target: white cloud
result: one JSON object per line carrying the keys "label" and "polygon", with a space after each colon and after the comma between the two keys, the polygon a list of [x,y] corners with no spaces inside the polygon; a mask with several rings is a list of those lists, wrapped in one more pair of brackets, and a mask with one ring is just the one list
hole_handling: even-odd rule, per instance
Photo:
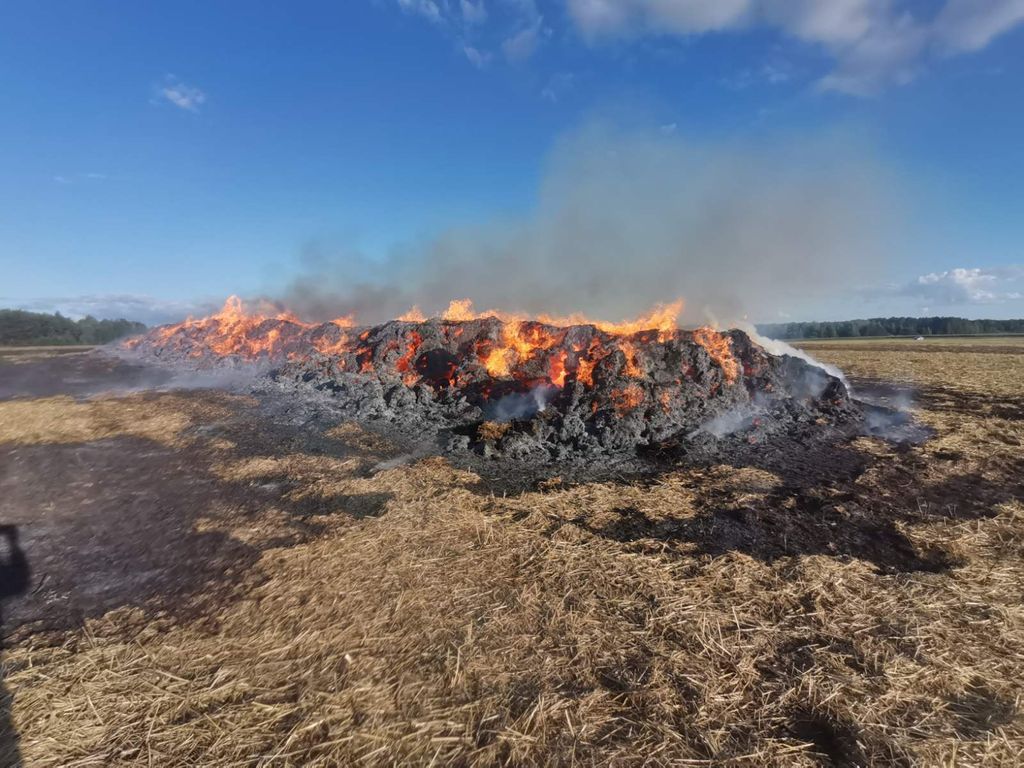
{"label": "white cloud", "polygon": [[435,23],[441,23],[443,20],[441,9],[434,0],[397,0],[399,6],[403,11],[420,15]]}
{"label": "white cloud", "polygon": [[483,0],[477,0],[477,3],[470,0],[460,0],[460,7],[463,20],[468,24],[475,25],[483,24],[488,19],[488,14]]}
{"label": "white cloud", "polygon": [[163,85],[158,88],[158,97],[183,110],[194,112],[198,112],[201,105],[207,101],[207,95],[199,88],[185,84],[172,75],[168,75]]}
{"label": "white cloud", "polygon": [[947,46],[950,52],[974,51],[984,48],[996,37],[1002,34],[1024,20],[1024,0],[949,0],[936,20],[935,28],[937,37]]}
{"label": "white cloud", "polygon": [[1024,0],[946,0],[934,20],[916,19],[895,0],[566,0],[570,16],[583,35],[593,41],[608,37],[656,34],[693,35],[742,31],[757,26],[767,26],[799,40],[823,48],[835,62],[835,69],[819,82],[822,88],[866,95],[890,84],[906,83],[915,77],[931,53],[960,53],[980,49],[1024,20]]}
{"label": "white cloud", "polygon": [[725,29],[741,24],[749,14],[751,0],[629,0],[567,0],[569,12],[583,33],[589,36],[614,35],[633,29],[681,34],[694,34]]}
{"label": "white cloud", "polygon": [[491,53],[484,51],[472,46],[466,45],[463,50],[468,60],[475,66],[480,69],[484,68],[489,64],[493,57]]}
{"label": "white cloud", "polygon": [[988,304],[1024,298],[1024,270],[1018,266],[994,269],[972,268],[957,268],[946,271],[926,274],[899,288],[899,293],[942,305]]}
{"label": "white cloud", "polygon": [[542,18],[538,16],[533,23],[505,39],[501,47],[506,59],[511,62],[519,62],[530,58],[538,47],[542,30]]}
{"label": "white cloud", "polygon": [[[819,88],[866,96],[891,85],[906,84],[918,76],[935,57],[963,54],[979,50],[1024,21],[1024,0],[933,0],[929,12],[912,13],[906,0],[563,0],[570,22],[591,42],[620,37],[738,33],[760,27],[774,29],[788,37],[820,48],[834,64],[818,82]],[[468,51],[493,50],[502,39],[501,49],[508,62],[520,62],[530,58],[550,30],[545,26],[536,0],[395,0],[402,11],[425,18],[453,37],[475,67],[485,62]],[[166,86],[162,95],[182,108],[195,110],[206,97],[202,92],[179,85]],[[739,81],[785,82],[791,73],[770,65],[738,75]]]}
{"label": "white cloud", "polygon": [[402,11],[426,19],[455,43],[455,49],[461,52],[472,65],[481,69],[492,63],[495,49],[510,63],[519,63],[532,57],[543,39],[552,32],[546,25],[535,0],[395,0]]}

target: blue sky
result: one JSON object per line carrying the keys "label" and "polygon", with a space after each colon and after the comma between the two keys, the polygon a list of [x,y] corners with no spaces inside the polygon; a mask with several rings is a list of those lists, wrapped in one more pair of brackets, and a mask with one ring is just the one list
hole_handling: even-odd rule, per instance
{"label": "blue sky", "polygon": [[[498,221],[535,219],[561,152],[597,121],[666,145],[678,140],[703,155],[733,145],[769,148],[819,142],[880,169],[884,195],[895,199],[888,233],[855,281],[752,307],[756,320],[900,313],[1004,317],[1024,315],[1024,3],[1020,0],[837,0],[828,4],[802,0],[374,0],[227,3],[7,2],[0,17],[0,304],[106,315],[126,313],[150,322],[171,318],[232,293],[281,295],[316,253],[346,276],[427,254],[438,234]],[[683,285],[665,288],[689,298]]]}

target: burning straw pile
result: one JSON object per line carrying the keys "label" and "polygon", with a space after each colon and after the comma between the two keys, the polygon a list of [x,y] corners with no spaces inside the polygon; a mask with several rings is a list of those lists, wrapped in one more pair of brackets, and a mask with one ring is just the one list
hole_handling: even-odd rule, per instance
{"label": "burning straw pile", "polygon": [[707,327],[688,332],[675,326],[680,305],[663,306],[647,316],[626,324],[593,323],[578,317],[528,319],[495,312],[474,313],[469,302],[454,302],[441,318],[425,319],[417,313],[377,326],[358,328],[349,317],[322,324],[305,323],[288,314],[247,314],[239,300],[231,298],[219,314],[155,330],[126,344],[149,360],[200,367],[265,363],[278,387],[326,392],[346,414],[360,421],[385,420],[407,430],[429,430],[444,437],[449,450],[473,448],[486,454],[526,459],[630,452],[641,446],[741,432],[750,443],[794,424],[833,424],[856,420],[860,415],[840,380],[796,357],[771,355],[741,331],[718,332]]}

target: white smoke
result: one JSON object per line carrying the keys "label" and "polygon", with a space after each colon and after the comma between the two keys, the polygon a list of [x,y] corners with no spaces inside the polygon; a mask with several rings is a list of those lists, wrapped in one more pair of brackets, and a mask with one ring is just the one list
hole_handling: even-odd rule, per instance
{"label": "white smoke", "polygon": [[375,322],[394,317],[416,304],[429,314],[439,313],[452,298],[471,298],[477,307],[560,315],[579,311],[612,320],[638,315],[658,301],[687,300],[686,322],[703,323],[711,312],[728,324],[750,315],[768,319],[818,298],[847,292],[884,260],[894,209],[892,183],[868,152],[839,134],[785,144],[693,141],[657,132],[627,132],[593,124],[558,143],[551,155],[531,214],[449,229],[425,244],[398,249],[382,262],[347,254],[334,261],[323,259],[297,278],[282,297],[292,308],[323,318],[353,313],[362,321]]}
{"label": "white smoke", "polygon": [[692,440],[703,432],[719,439],[751,426],[759,415],[764,413],[764,409],[757,405],[744,405],[720,414],[704,423],[699,427],[688,434],[687,438]]}
{"label": "white smoke", "polygon": [[736,325],[748,334],[750,338],[772,355],[788,355],[796,357],[821,370],[841,380],[848,389],[852,389],[843,372],[838,368],[830,364],[819,361],[805,351],[792,346],[781,340],[768,338],[760,334],[752,324],[741,322]]}
{"label": "white smoke", "polygon": [[499,399],[490,405],[484,416],[490,420],[501,422],[529,418],[538,413],[544,411],[549,403],[560,390],[555,386],[541,384],[526,392],[509,394]]}

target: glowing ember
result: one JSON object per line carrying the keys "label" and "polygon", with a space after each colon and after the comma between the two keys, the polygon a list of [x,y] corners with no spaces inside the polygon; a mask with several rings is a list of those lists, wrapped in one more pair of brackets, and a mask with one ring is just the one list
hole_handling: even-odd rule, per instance
{"label": "glowing ember", "polygon": [[736,381],[739,371],[739,366],[732,352],[731,347],[732,343],[729,337],[709,327],[703,327],[693,331],[694,340],[705,349],[713,361],[721,367],[727,382],[732,383]]}
{"label": "glowing ember", "polygon": [[395,369],[402,374],[403,381],[407,386],[411,386],[416,383],[420,377],[414,368],[414,360],[418,350],[422,342],[422,338],[418,332],[412,332],[406,351],[398,360],[395,365]]}
{"label": "glowing ember", "polygon": [[620,348],[625,356],[625,366],[624,371],[625,375],[634,378],[643,378],[643,373],[638,363],[638,354],[636,346],[629,342],[624,341],[620,344]]}
{"label": "glowing ember", "polygon": [[549,369],[549,377],[552,383],[558,387],[564,387],[565,383],[566,373],[565,362],[568,356],[567,350],[561,349],[551,359]]}
{"label": "glowing ember", "polygon": [[616,412],[621,417],[637,408],[644,401],[644,392],[642,388],[635,384],[631,384],[624,388],[611,390],[611,399]]}
{"label": "glowing ember", "polygon": [[593,372],[595,361],[581,357],[578,361],[576,375],[577,380],[586,386],[593,387]]}

